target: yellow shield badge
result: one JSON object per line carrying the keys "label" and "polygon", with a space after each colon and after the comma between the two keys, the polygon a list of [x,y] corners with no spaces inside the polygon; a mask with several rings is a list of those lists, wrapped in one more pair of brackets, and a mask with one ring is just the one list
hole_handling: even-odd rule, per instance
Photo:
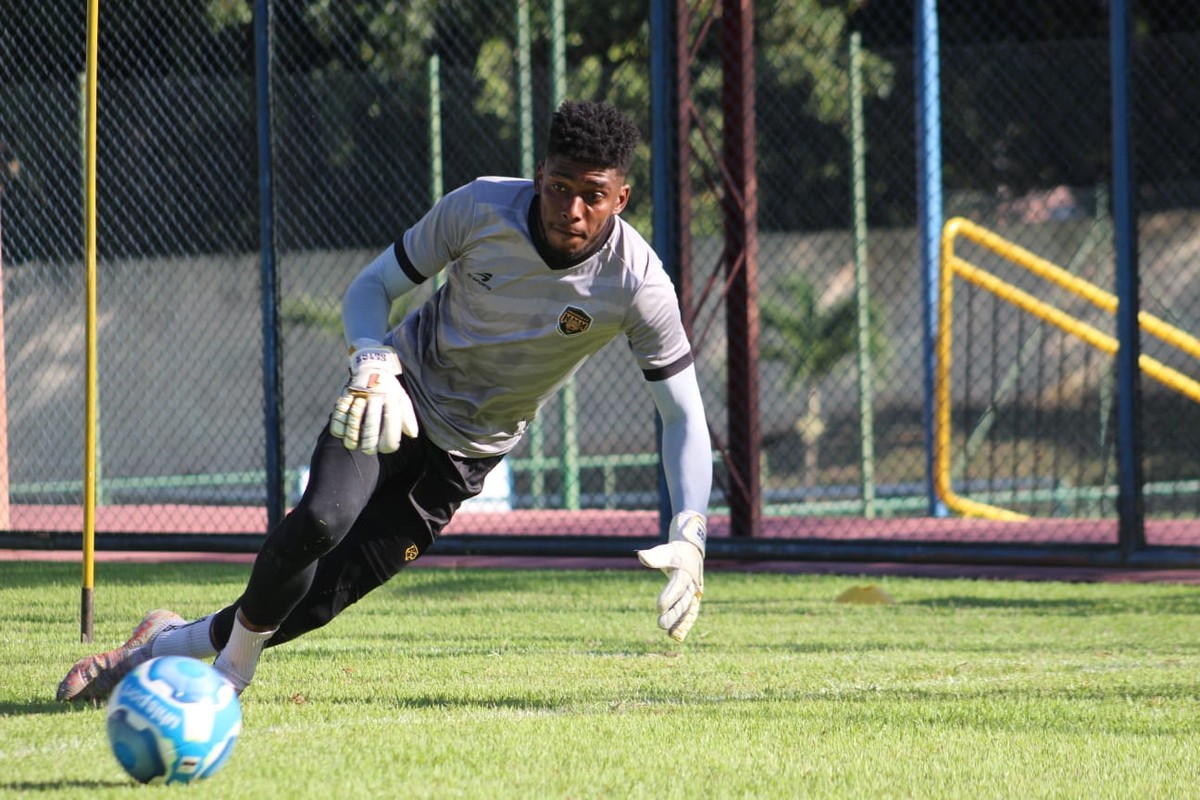
{"label": "yellow shield badge", "polygon": [[575,306],[567,306],[561,313],[558,319],[557,331],[564,336],[573,337],[579,335],[587,331],[592,323],[592,317],[584,310]]}

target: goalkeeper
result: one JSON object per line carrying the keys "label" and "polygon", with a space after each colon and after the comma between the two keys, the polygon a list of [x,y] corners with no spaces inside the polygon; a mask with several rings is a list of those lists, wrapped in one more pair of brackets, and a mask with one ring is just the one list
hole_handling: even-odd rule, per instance
{"label": "goalkeeper", "polygon": [[[661,418],[663,462],[673,513],[667,542],[637,554],[645,566],[665,571],[668,580],[658,599],[658,626],[682,642],[697,618],[702,590],[707,508],[712,482],[711,447],[692,354],[672,284],[652,248],[620,215],[631,197],[626,178],[640,136],[632,120],[608,104],[567,101],[552,116],[546,153],[533,179],[479,178],[445,196],[351,282],[342,301],[350,376],[314,449],[307,489],[297,505],[268,536],[256,558],[245,590],[233,604],[189,624],[168,610],[151,611],[123,646],[77,662],[57,689],[59,700],[100,700],[138,663],[164,654],[211,658],[240,693],[251,683],[261,651],[319,628],[428,550],[464,500],[481,493],[485,477],[518,442],[540,408],[594,352],[623,334]],[[386,328],[392,302],[444,270],[445,284],[391,332]]]}

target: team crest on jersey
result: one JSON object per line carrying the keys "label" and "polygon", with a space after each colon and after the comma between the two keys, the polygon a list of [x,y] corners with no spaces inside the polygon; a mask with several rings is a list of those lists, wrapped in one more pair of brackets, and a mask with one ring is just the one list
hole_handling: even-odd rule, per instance
{"label": "team crest on jersey", "polygon": [[557,331],[561,334],[568,337],[577,336],[586,332],[592,324],[592,317],[584,310],[575,306],[567,306],[561,313],[558,319]]}
{"label": "team crest on jersey", "polygon": [[418,547],[414,544],[410,544],[406,549],[404,555],[404,559],[406,562],[416,560],[420,554]]}

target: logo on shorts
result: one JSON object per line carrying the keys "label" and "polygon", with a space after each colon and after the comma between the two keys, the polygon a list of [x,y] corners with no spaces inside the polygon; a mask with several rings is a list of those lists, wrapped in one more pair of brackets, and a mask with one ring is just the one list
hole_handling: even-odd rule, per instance
{"label": "logo on shorts", "polygon": [[493,274],[489,272],[471,272],[473,273],[468,273],[470,278],[485,289],[491,292],[492,288],[489,284],[493,277]]}
{"label": "logo on shorts", "polygon": [[575,306],[567,306],[561,313],[558,319],[557,329],[560,334],[569,337],[574,337],[586,332],[592,324],[592,317],[584,310]]}
{"label": "logo on shorts", "polygon": [[407,562],[412,561],[418,558],[420,554],[418,547],[414,544],[410,544],[406,549],[404,555],[404,560]]}

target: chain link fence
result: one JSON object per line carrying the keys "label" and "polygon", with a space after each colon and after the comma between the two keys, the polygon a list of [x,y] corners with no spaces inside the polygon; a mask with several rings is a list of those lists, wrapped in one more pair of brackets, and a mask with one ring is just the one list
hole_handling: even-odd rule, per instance
{"label": "chain link fence", "polygon": [[[630,112],[647,138],[634,167],[628,219],[656,242],[654,197],[675,199],[682,242],[665,260],[678,271],[716,444],[715,532],[723,533],[732,495],[753,497],[765,537],[880,537],[884,520],[901,543],[936,537],[1017,539],[1034,534],[921,526],[939,513],[930,492],[931,386],[927,379],[928,289],[918,226],[917,57],[912,4],[756,2],[750,54],[734,52],[732,4],[673,8],[680,64],[672,77],[684,163],[669,193],[651,183],[654,75],[649,3],[527,2],[271,4],[268,107],[256,95],[254,3],[102,5],[99,24],[98,197],[99,531],[260,534],[268,524],[267,453],[277,443],[264,424],[264,293],[259,122],[269,116],[272,242],[278,268],[283,496],[297,499],[310,449],[345,375],[339,298],[352,277],[444,193],[482,174],[532,176],[549,116],[561,98],[607,99]],[[0,238],[2,242],[7,531],[77,531],[82,523],[85,357],[83,85],[86,22],[77,4],[4,2],[0,37]],[[1108,11],[1099,5],[984,2],[945,8],[939,20],[943,217],[962,217],[1109,293],[1114,285]],[[1117,541],[1114,358],[998,294],[958,280],[953,301],[947,474],[957,493],[1046,521],[1038,535],[1060,543]],[[546,410],[480,501],[464,510],[451,532],[572,533],[579,524],[552,511],[593,511],[605,533],[655,533],[659,494],[653,408],[622,345],[607,347]],[[1187,335],[1198,336],[1196,98],[1196,2],[1139,4],[1133,62],[1142,308]],[[1191,520],[1200,512],[1200,405],[1185,393],[1147,379],[1142,396],[1147,516],[1153,520]],[[964,244],[963,257],[1112,337],[1115,319],[1070,295],[1057,299],[997,252]],[[1145,338],[1145,354],[1195,378],[1195,358]],[[751,131],[752,157],[731,173],[731,136]],[[745,358],[749,354],[754,391],[736,384]],[[728,82],[732,70],[749,79],[749,92]],[[754,215],[730,227],[751,200]]]}

